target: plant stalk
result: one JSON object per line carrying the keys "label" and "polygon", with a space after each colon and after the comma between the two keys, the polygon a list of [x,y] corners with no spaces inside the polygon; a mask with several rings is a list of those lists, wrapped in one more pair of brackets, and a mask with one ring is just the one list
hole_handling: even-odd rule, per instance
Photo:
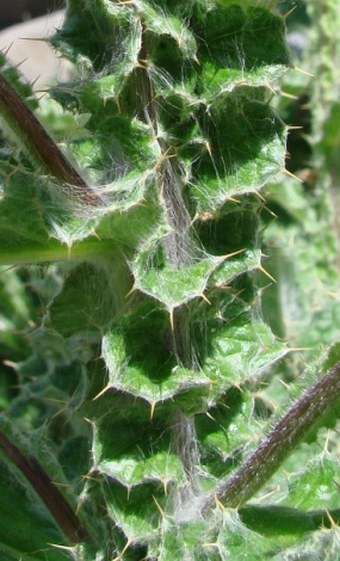
{"label": "plant stalk", "polygon": [[25,477],[39,496],[58,525],[71,544],[75,544],[81,542],[92,543],[92,539],[87,531],[83,526],[75,513],[58,488],[50,479],[39,462],[32,456],[26,456],[0,431],[0,449]]}
{"label": "plant stalk", "polygon": [[44,245],[35,244],[24,246],[21,248],[16,247],[12,249],[8,248],[2,248],[0,256],[0,266],[12,265],[17,266],[31,264],[36,264],[61,261],[72,261],[92,259],[104,255],[117,255],[117,251],[113,245],[98,240],[94,238],[90,238],[71,247],[52,240],[48,244]]}
{"label": "plant stalk", "polygon": [[[166,258],[174,268],[180,269],[188,265],[191,259],[191,244],[189,233],[191,221],[182,190],[180,174],[178,163],[171,153],[171,148],[159,134],[157,123],[158,117],[157,103],[152,81],[148,72],[148,49],[146,32],[142,21],[142,41],[139,56],[139,62],[137,88],[140,106],[139,111],[140,116],[145,122],[153,127],[153,131],[159,145],[161,154],[158,172],[158,181],[160,192],[166,207],[168,221],[172,231],[164,241],[164,247]],[[180,503],[190,498],[190,489],[195,489],[195,476],[199,463],[199,456],[193,420],[178,410],[174,413],[173,424],[173,444],[176,452],[180,458],[189,484],[182,491],[178,497]],[[181,364],[188,368],[194,368],[195,364],[190,333],[190,323],[187,311],[183,308],[174,310],[172,326],[172,350]]]}
{"label": "plant stalk", "polygon": [[282,463],[296,447],[309,430],[326,410],[332,407],[340,397],[340,363],[337,363],[331,370],[308,391],[304,394],[278,423],[271,432],[267,438],[232,477],[227,481],[223,481],[217,488],[214,496],[208,498],[203,506],[203,511],[213,508],[217,501],[229,508],[238,508],[248,501],[271,477]]}
{"label": "plant stalk", "polygon": [[44,168],[48,174],[50,174],[62,184],[65,191],[73,197],[91,206],[98,206],[102,204],[102,200],[94,192],[66,158],[55,142],[38,120],[7,81],[0,73],[0,110],[9,125],[22,141],[27,149]]}
{"label": "plant stalk", "polygon": [[243,523],[255,532],[270,536],[283,534],[288,535],[295,535],[307,533],[327,528],[332,528],[336,524],[340,524],[340,508],[322,510],[302,511],[296,508],[274,505],[258,506],[260,505],[249,505],[240,509],[239,514]]}

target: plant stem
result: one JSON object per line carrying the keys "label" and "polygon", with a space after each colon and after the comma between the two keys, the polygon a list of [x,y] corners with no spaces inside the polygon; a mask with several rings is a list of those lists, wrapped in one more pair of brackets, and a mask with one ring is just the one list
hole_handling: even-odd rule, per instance
{"label": "plant stem", "polygon": [[63,185],[63,189],[75,198],[80,200],[84,203],[96,206],[102,204],[101,199],[93,191],[66,158],[50,135],[46,131],[38,120],[2,75],[0,75],[0,110],[10,126],[18,135],[28,150],[45,169],[48,173],[54,176]]}
{"label": "plant stem", "polygon": [[325,411],[334,405],[340,396],[340,363],[337,363],[327,374],[302,396],[273,429],[267,438],[232,477],[218,486],[214,497],[209,497],[203,506],[204,511],[213,507],[216,499],[223,505],[230,508],[238,508],[250,499],[270,478],[277,470],[279,466],[302,440],[306,433]]}
{"label": "plant stem", "polygon": [[92,540],[87,531],[82,525],[80,521],[60,491],[50,479],[39,462],[32,456],[26,456],[0,431],[0,448],[10,461],[11,460],[28,481],[44,503],[51,514],[71,544],[83,542],[91,543]]}
{"label": "plant stem", "polygon": [[45,245],[34,244],[21,247],[16,247],[12,249],[2,248],[0,255],[0,266],[5,265],[30,265],[38,263],[46,263],[58,261],[73,261],[84,260],[94,258],[104,254],[113,256],[117,255],[117,250],[113,244],[103,242],[93,238],[90,238],[71,247],[62,244],[58,242],[52,241]]}
{"label": "plant stem", "polygon": [[94,238],[90,238],[71,247],[67,246],[55,241],[51,241],[45,245],[33,244],[21,247],[16,247],[12,249],[2,248],[0,256],[0,266],[14,265],[33,264],[48,262],[85,260],[97,257],[104,254],[108,255],[110,253],[113,255],[117,254],[115,247],[111,244],[100,241]]}
{"label": "plant stem", "polygon": [[274,505],[258,506],[260,505],[249,505],[240,509],[239,514],[243,523],[254,531],[270,536],[283,534],[294,535],[301,534],[331,527],[340,523],[340,509],[302,511],[296,508]]}
{"label": "plant stem", "polygon": [[[153,84],[148,71],[148,39],[142,20],[142,41],[139,56],[139,62],[137,86],[138,97],[140,105],[139,110],[140,117],[153,128],[154,135],[159,145],[161,155],[158,171],[158,180],[159,190],[167,210],[167,218],[172,231],[164,241],[164,247],[166,258],[174,268],[180,269],[188,265],[192,258],[192,245],[189,234],[191,220],[183,194],[180,170],[171,148],[159,134],[158,125],[158,109]],[[195,477],[199,464],[199,455],[193,419],[185,415],[177,409],[172,420],[173,426],[173,442],[174,448],[182,463],[188,483],[182,490],[178,498],[180,503],[190,499],[191,490],[195,487]],[[172,350],[181,364],[188,368],[194,368],[193,347],[190,335],[190,323],[187,310],[182,308],[174,310],[172,326]]]}

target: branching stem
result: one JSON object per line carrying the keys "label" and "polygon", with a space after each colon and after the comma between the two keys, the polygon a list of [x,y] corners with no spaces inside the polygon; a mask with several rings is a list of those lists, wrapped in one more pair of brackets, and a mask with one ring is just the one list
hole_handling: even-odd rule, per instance
{"label": "branching stem", "polygon": [[47,173],[52,175],[55,179],[63,185],[63,189],[69,192],[72,196],[89,205],[97,206],[103,203],[101,200],[92,190],[67,159],[52,138],[16,92],[0,73],[0,111],[8,122],[9,125],[20,138],[28,150],[40,164],[42,164]]}
{"label": "branching stem", "polygon": [[216,499],[225,506],[231,508],[238,508],[249,500],[270,478],[277,470],[279,466],[296,447],[310,429],[326,410],[333,406],[340,397],[340,363],[337,363],[327,374],[302,396],[273,429],[267,438],[232,477],[228,481],[224,481],[218,486],[214,497],[209,497],[202,510],[206,510],[214,506]]}
{"label": "branching stem", "polygon": [[91,543],[92,541],[87,531],[82,525],[79,519],[58,488],[51,480],[39,462],[32,456],[26,456],[0,431],[0,449],[25,477],[42,500],[62,531],[71,544],[83,542]]}

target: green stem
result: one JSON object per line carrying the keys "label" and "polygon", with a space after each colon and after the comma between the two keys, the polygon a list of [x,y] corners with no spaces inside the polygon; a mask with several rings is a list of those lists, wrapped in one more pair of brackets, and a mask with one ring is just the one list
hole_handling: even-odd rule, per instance
{"label": "green stem", "polygon": [[332,407],[340,397],[340,363],[337,363],[330,371],[307,392],[301,398],[276,425],[267,438],[232,477],[228,481],[224,481],[218,486],[214,497],[209,497],[203,506],[203,510],[212,508],[215,504],[216,499],[225,506],[231,508],[238,508],[249,500],[271,477],[282,463],[296,447],[310,429],[326,410]]}
{"label": "green stem", "polygon": [[117,255],[117,250],[113,244],[107,243],[94,238],[77,243],[70,247],[59,243],[55,241],[51,241],[45,245],[32,244],[32,245],[17,246],[11,249],[3,248],[0,251],[0,266],[15,265],[21,265],[36,264],[48,262],[65,261],[72,261],[92,259],[102,255]]}
{"label": "green stem", "polygon": [[[155,137],[158,141],[163,161],[159,164],[158,179],[159,190],[162,196],[167,213],[167,218],[172,231],[166,238],[164,242],[165,255],[169,263],[176,269],[180,269],[188,265],[192,257],[192,244],[189,234],[191,220],[183,194],[183,190],[178,163],[171,153],[171,147],[159,136],[158,125],[158,109],[153,84],[148,71],[148,51],[147,36],[143,21],[142,22],[142,42],[139,57],[138,81],[137,88],[141,104],[140,111],[141,118],[152,125]],[[191,499],[191,491],[196,485],[195,481],[199,462],[199,455],[193,419],[185,415],[177,408],[172,419],[174,448],[182,463],[188,482],[180,492],[179,500],[180,504]],[[195,368],[196,364],[193,358],[193,346],[190,335],[190,322],[186,309],[175,310],[173,317],[172,342],[172,350],[181,364],[188,368]]]}
{"label": "green stem", "polygon": [[296,535],[318,530],[322,528],[330,528],[336,524],[340,524],[340,509],[322,510],[317,510],[305,512],[299,510],[299,509],[277,505],[260,506],[258,505],[250,505],[240,509],[239,514],[243,523],[254,531],[268,536],[285,534],[288,535]]}

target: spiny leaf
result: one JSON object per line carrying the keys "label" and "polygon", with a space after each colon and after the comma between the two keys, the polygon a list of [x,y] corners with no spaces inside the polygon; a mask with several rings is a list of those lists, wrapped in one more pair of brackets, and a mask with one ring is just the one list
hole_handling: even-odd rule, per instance
{"label": "spiny leaf", "polygon": [[[119,278],[116,292],[111,291],[108,276],[108,271],[104,269],[99,269],[89,264],[81,264],[73,270],[65,282],[63,290],[53,301],[49,310],[49,321],[52,327],[66,337],[82,332],[92,334],[99,333],[107,327],[120,307],[125,302],[120,299],[127,295],[120,292],[128,282],[128,276],[118,259],[116,263],[116,272]],[[70,313],[72,309],[72,322],[70,322]]]}
{"label": "spiny leaf", "polygon": [[190,561],[222,561],[227,558],[234,559],[250,559],[256,561],[263,559],[266,549],[265,542],[261,536],[250,531],[242,525],[235,511],[221,512],[215,511],[211,516],[208,522],[195,519],[194,505],[193,504],[192,520],[177,525],[166,518],[163,522],[164,530],[162,534],[162,543],[159,558],[163,561],[170,561],[170,555],[176,555],[175,559],[179,561],[184,558]]}
{"label": "spiny leaf", "polygon": [[303,558],[313,561],[338,561],[339,555],[340,537],[339,528],[336,527],[330,530],[325,530],[313,533],[308,539],[296,546],[280,552],[274,558],[275,561],[298,561]]}
{"label": "spiny leaf", "polygon": [[297,475],[295,475],[290,485],[290,491],[288,499],[286,503],[306,510],[326,507],[329,509],[338,507],[338,497],[337,476],[339,473],[339,460],[329,454],[323,453],[309,461],[304,469]]}
{"label": "spiny leaf", "polygon": [[[281,171],[284,166],[284,127],[278,118],[274,115],[260,89],[248,88],[240,86],[231,94],[223,94],[209,107],[209,111],[202,111],[199,119],[203,141],[197,140],[197,145],[200,149],[195,156],[196,160],[192,166],[193,180],[192,195],[197,201],[199,212],[208,212],[212,209],[220,207],[228,198],[260,189],[268,179]],[[192,140],[193,148],[196,140]]]}
{"label": "spiny leaf", "polygon": [[158,532],[160,513],[157,503],[162,505],[164,497],[164,491],[162,485],[151,483],[139,486],[131,490],[116,483],[112,480],[107,479],[104,488],[108,511],[117,524],[133,542],[142,543],[147,539],[151,539],[157,536]]}
{"label": "spiny leaf", "polygon": [[289,60],[284,38],[284,24],[282,19],[261,6],[250,6],[245,9],[245,2],[219,2],[219,6],[196,7],[193,25],[199,40],[198,59],[202,61],[202,82],[215,97],[219,90],[224,90],[238,82],[254,83],[259,85],[280,77],[286,70]]}
{"label": "spiny leaf", "polygon": [[252,317],[250,312],[239,309],[237,314],[237,306],[231,306],[228,310],[228,306],[213,318],[207,319],[208,333],[207,346],[208,352],[202,348],[203,372],[213,381],[212,394],[219,395],[231,385],[240,383],[248,379],[254,378],[286,354],[287,350],[285,346],[274,338],[270,330],[262,320]]}
{"label": "spiny leaf", "polygon": [[147,267],[147,263],[150,258],[150,255],[140,255],[134,269],[135,287],[160,301],[171,314],[174,308],[182,305],[192,299],[201,297],[205,291],[211,276],[214,272],[224,261],[224,257],[213,257],[200,259],[198,262],[181,270],[177,270],[173,267],[165,263],[160,264],[159,268]]}
{"label": "spiny leaf", "polygon": [[[131,489],[149,482],[165,488],[169,483],[183,481],[184,477],[183,469],[176,454],[171,451],[171,434],[164,421],[158,415],[150,420],[150,408],[143,407],[137,403],[135,417],[130,417],[128,424],[125,416],[112,420],[108,416],[97,423],[95,432],[94,451],[95,466],[101,473],[111,477],[126,488],[124,492],[128,494]],[[141,430],[141,420],[145,421]]]}
{"label": "spiny leaf", "polygon": [[[193,400],[200,394],[207,394],[210,380],[205,376],[191,371],[178,365],[175,357],[168,346],[167,339],[171,338],[170,321],[168,314],[146,305],[143,312],[139,309],[139,314],[131,317],[129,323],[126,317],[122,328],[116,328],[104,336],[103,341],[102,353],[109,372],[108,386],[131,394],[144,400],[154,406],[158,402],[172,399],[177,395],[188,391],[193,393]],[[151,347],[153,351],[150,355],[147,351]],[[147,324],[151,330],[146,329]]]}

